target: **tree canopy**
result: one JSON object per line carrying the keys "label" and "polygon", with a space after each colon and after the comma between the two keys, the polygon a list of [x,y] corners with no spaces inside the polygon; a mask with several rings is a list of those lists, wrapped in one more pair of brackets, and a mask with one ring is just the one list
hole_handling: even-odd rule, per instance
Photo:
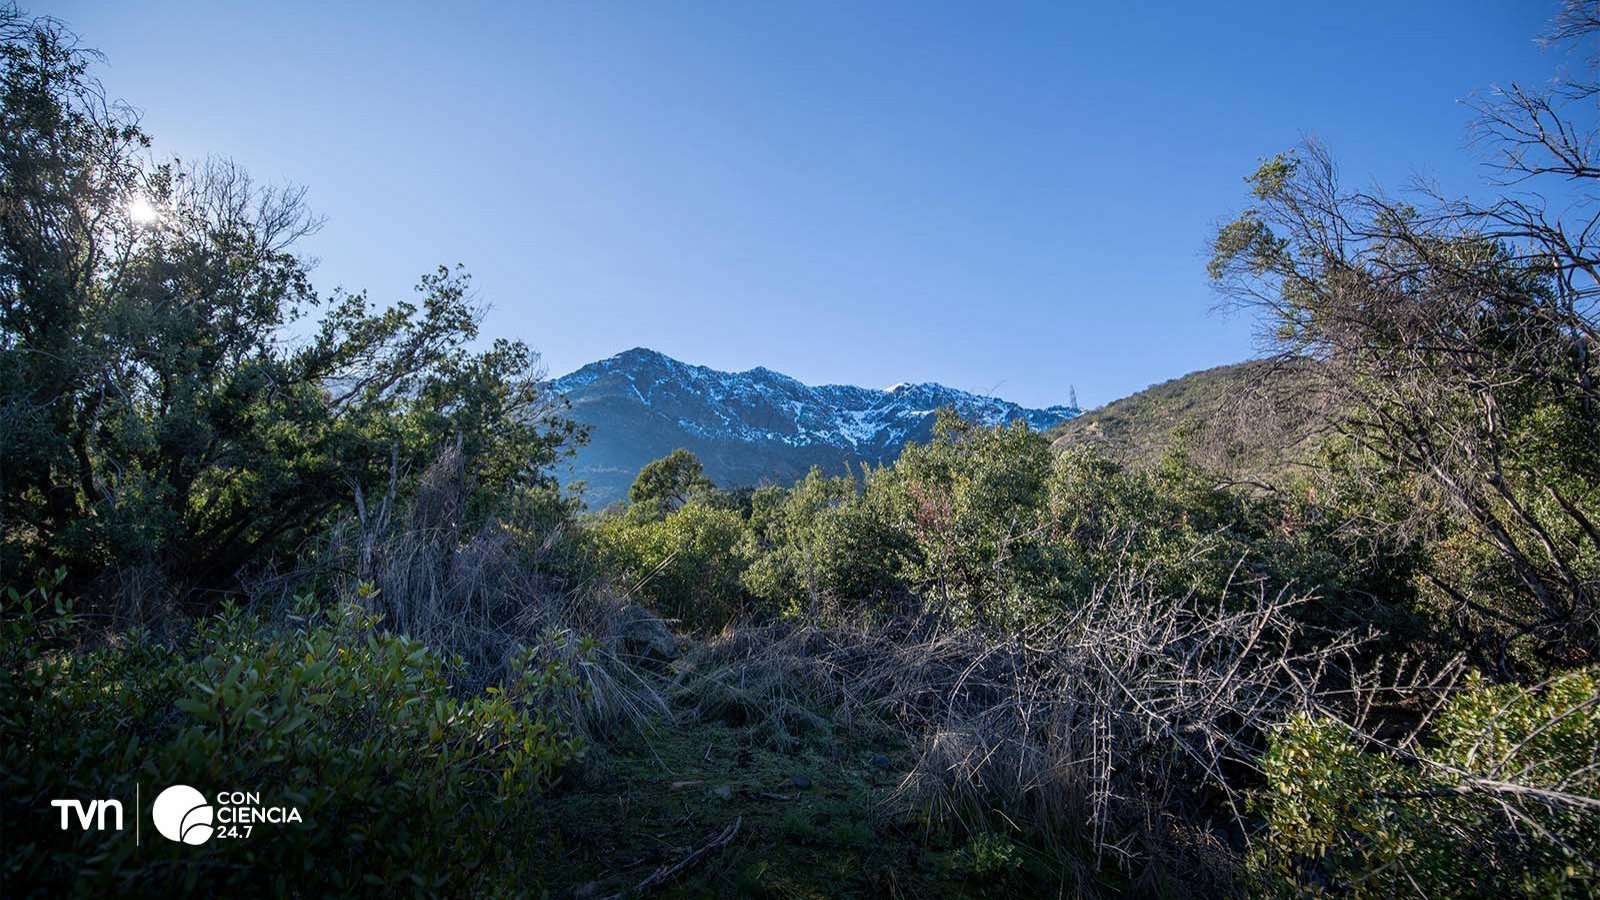
{"label": "tree canopy", "polygon": [[443,267],[420,278],[415,298],[380,307],[362,293],[317,294],[296,242],[318,228],[299,188],[264,186],[229,161],[153,161],[148,138],[131,109],[107,99],[87,68],[94,57],[55,21],[27,19],[14,10],[0,11],[0,411],[0,568],[11,571],[65,563],[78,579],[143,572],[182,594],[226,586],[241,568],[303,543],[356,491],[413,476],[448,443],[459,443],[486,498],[552,485],[546,469],[578,431],[540,381],[537,356],[522,342],[501,340],[476,350],[480,315],[463,271]]}

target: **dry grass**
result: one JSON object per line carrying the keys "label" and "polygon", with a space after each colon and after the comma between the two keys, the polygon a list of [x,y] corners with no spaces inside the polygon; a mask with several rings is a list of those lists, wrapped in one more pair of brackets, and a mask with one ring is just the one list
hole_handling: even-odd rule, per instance
{"label": "dry grass", "polygon": [[918,756],[896,793],[907,809],[965,830],[1019,829],[1071,856],[1119,868],[1146,889],[1206,894],[1230,889],[1244,816],[1240,787],[1251,780],[1265,730],[1297,711],[1324,709],[1330,698],[1348,693],[1354,636],[1334,635],[1307,650],[1289,610],[1299,598],[1256,596],[1213,605],[1157,597],[1136,583],[1108,584],[1085,604],[1011,636],[998,637],[970,629],[937,631],[927,620],[903,620],[867,627],[831,628],[781,624],[730,630],[690,654],[682,688],[695,697],[699,711],[766,723],[779,741],[824,717],[843,724],[888,723]]}
{"label": "dry grass", "polygon": [[454,448],[443,453],[422,477],[408,502],[398,503],[394,486],[374,505],[357,491],[357,515],[333,535],[327,556],[340,578],[340,596],[357,598],[368,611],[381,615],[384,627],[418,638],[438,652],[462,657],[469,688],[508,680],[518,659],[530,648],[537,664],[558,660],[577,676],[577,685],[550,699],[583,735],[593,738],[620,726],[647,729],[668,710],[659,679],[637,663],[629,639],[640,622],[654,617],[596,584],[569,585],[550,574],[549,557],[561,544],[559,525],[531,541],[528,528],[493,517],[471,528],[467,500],[472,493],[460,452]]}

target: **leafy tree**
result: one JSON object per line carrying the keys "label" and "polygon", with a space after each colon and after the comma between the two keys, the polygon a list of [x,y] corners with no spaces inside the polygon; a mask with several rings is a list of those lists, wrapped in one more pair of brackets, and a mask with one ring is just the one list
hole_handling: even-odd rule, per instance
{"label": "leafy tree", "polygon": [[[536,356],[521,343],[500,341],[480,353],[470,349],[480,320],[463,273],[442,269],[420,280],[417,300],[377,309],[362,293],[318,297],[294,243],[317,227],[298,189],[262,188],[232,163],[150,164],[142,154],[149,141],[128,108],[107,101],[88,71],[93,57],[53,20],[28,20],[13,9],[0,12],[0,288],[0,566],[7,571],[64,561],[75,585],[108,572],[149,571],[181,596],[199,597],[198,588],[227,588],[241,568],[302,545],[354,491],[404,482],[450,442],[468,454],[484,501],[510,491],[552,487],[545,469],[578,433],[539,381]],[[323,316],[301,341],[290,330],[320,307]]]}
{"label": "leafy tree", "polygon": [[[1521,186],[1485,205],[1422,191],[1416,203],[1344,187],[1328,149],[1315,142],[1265,161],[1250,178],[1255,203],[1216,234],[1210,272],[1228,299],[1258,312],[1283,355],[1312,357],[1322,389],[1354,413],[1340,424],[1363,467],[1343,474],[1365,476],[1373,502],[1357,524],[1416,544],[1419,589],[1486,662],[1507,678],[1520,666],[1561,667],[1592,661],[1600,650],[1600,497],[1600,243],[1595,187],[1600,181],[1594,113],[1600,92],[1591,68],[1541,91],[1514,85],[1477,104],[1476,135],[1503,167],[1502,183]],[[1567,3],[1549,40],[1593,43],[1600,29],[1592,4]]]}
{"label": "leafy tree", "polygon": [[628,497],[631,504],[638,509],[637,515],[658,519],[688,503],[698,495],[714,489],[713,483],[705,476],[702,464],[692,452],[680,447],[661,459],[655,460],[643,467],[630,487]]}
{"label": "leafy tree", "polygon": [[[1481,637],[1486,661],[1509,673],[1515,644],[1549,664],[1572,665],[1600,650],[1600,492],[1600,369],[1596,325],[1586,291],[1564,286],[1563,268],[1580,263],[1549,245],[1531,245],[1493,227],[1493,219],[1458,206],[1425,213],[1380,196],[1343,190],[1326,149],[1314,144],[1265,162],[1251,178],[1258,204],[1218,234],[1212,272],[1229,296],[1262,312],[1284,354],[1312,356],[1320,386],[1353,413],[1338,424],[1366,462],[1375,526],[1423,537],[1430,543],[1419,572],[1427,595]],[[1381,499],[1397,489],[1404,501],[1396,506]]]}

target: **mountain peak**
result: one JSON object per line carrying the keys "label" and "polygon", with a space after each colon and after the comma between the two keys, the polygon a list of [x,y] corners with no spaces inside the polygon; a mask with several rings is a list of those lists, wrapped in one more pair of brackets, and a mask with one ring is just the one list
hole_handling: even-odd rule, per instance
{"label": "mountain peak", "polygon": [[662,360],[670,360],[671,358],[656,350],[647,347],[637,346],[614,355],[609,359],[621,362],[648,362]]}

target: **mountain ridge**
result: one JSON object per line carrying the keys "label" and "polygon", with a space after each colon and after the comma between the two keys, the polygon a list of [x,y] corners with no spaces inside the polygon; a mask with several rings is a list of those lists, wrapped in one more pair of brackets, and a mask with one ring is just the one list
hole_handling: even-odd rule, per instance
{"label": "mountain ridge", "polygon": [[930,382],[896,384],[887,390],[836,384],[812,386],[763,366],[739,372],[727,372],[683,362],[649,348],[637,347],[584,366],[552,382],[552,388],[570,401],[572,418],[590,427],[591,441],[575,455],[567,481],[584,480],[591,506],[621,499],[640,466],[681,446],[700,455],[709,477],[725,486],[794,481],[815,465],[837,475],[859,465],[891,461],[908,441],[928,439],[937,409],[949,405],[966,418],[991,426],[1020,419],[1040,432],[1080,414],[1080,410],[1063,404],[1039,409]]}

